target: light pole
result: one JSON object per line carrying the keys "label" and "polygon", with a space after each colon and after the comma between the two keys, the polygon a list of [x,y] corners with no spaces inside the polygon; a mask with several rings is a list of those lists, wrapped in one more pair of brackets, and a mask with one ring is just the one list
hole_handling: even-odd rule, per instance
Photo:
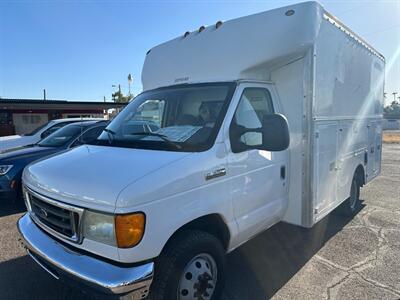
{"label": "light pole", "polygon": [[129,93],[129,97],[131,95],[131,91],[130,86],[131,88],[131,83],[133,82],[133,78],[131,74],[129,72],[128,77],[128,83]]}

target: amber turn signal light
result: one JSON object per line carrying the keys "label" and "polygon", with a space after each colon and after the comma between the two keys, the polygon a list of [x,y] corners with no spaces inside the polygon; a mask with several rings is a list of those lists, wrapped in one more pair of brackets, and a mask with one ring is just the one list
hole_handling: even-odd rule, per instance
{"label": "amber turn signal light", "polygon": [[144,234],[145,224],[145,215],[142,213],[136,213],[132,214],[117,215],[115,218],[115,229],[117,244],[118,248],[130,248],[138,244],[141,240]]}

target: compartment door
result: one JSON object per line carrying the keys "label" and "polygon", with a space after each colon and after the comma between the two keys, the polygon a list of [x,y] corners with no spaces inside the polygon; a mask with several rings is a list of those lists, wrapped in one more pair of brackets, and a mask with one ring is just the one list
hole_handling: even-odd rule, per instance
{"label": "compartment door", "polygon": [[377,121],[375,124],[376,124],[375,146],[376,147],[375,154],[375,176],[378,176],[381,172],[381,167],[382,147],[382,122]]}
{"label": "compartment door", "polygon": [[330,123],[323,123],[316,126],[315,144],[314,151],[314,192],[315,198],[314,203],[315,213],[320,214],[337,200],[337,163],[338,125],[335,121]]}
{"label": "compartment door", "polygon": [[368,128],[368,160],[367,167],[368,181],[372,179],[377,176],[380,172],[381,156],[381,147],[382,139],[381,126],[375,121],[369,123]]}

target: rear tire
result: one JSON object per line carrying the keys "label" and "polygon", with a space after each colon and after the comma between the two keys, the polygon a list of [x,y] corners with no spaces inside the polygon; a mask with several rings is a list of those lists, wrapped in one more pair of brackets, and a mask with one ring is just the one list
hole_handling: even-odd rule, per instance
{"label": "rear tire", "polygon": [[156,262],[154,280],[151,286],[149,300],[195,300],[199,299],[210,300],[216,300],[220,299],[223,288],[225,277],[225,251],[220,241],[214,236],[206,232],[194,230],[188,230],[180,233],[169,242]]}
{"label": "rear tire", "polygon": [[344,201],[339,208],[339,212],[343,215],[349,217],[351,217],[355,215],[358,211],[360,205],[360,201],[359,197],[360,193],[360,185],[357,180],[355,175],[352,181],[349,198]]}

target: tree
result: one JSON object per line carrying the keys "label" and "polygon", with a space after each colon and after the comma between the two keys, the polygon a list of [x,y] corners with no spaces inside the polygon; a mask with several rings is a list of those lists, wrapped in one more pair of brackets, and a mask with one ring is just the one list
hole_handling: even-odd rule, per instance
{"label": "tree", "polygon": [[133,97],[133,95],[131,94],[127,95],[123,95],[123,93],[119,90],[113,93],[112,94],[112,100],[117,103],[126,103],[130,101]]}
{"label": "tree", "polygon": [[400,103],[396,101],[392,101],[392,103],[384,108],[384,114],[385,118],[398,119],[400,119]]}

